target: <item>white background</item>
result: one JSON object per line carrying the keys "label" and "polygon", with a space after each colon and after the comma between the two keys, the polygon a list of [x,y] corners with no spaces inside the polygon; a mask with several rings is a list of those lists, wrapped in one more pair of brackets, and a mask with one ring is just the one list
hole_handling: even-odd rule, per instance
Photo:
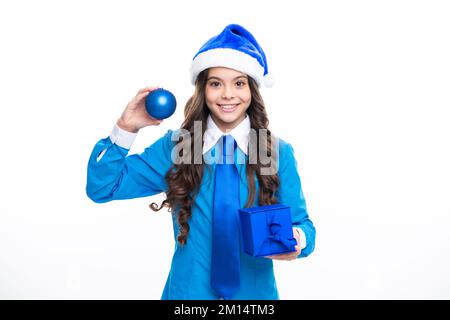
{"label": "white background", "polygon": [[1,108],[0,299],[159,299],[169,270],[174,245],[170,213],[154,213],[147,207],[150,202],[163,200],[162,195],[150,198],[95,204],[85,194],[87,160],[95,143],[108,135],[125,106],[141,87],[159,84],[175,93],[179,104],[175,115],[158,126],[141,130],[131,152],[140,152],[169,129],[180,127],[185,102],[193,91],[188,74],[191,59],[203,43],[230,23],[239,23],[251,31],[264,49],[277,82],[273,89],[261,89],[269,113],[271,130],[294,146],[310,216],[317,228],[316,251],[306,259],[274,264],[281,299],[450,299],[450,152],[449,148],[450,68],[450,5],[446,1],[122,1],[2,1],[0,5],[0,104]]}

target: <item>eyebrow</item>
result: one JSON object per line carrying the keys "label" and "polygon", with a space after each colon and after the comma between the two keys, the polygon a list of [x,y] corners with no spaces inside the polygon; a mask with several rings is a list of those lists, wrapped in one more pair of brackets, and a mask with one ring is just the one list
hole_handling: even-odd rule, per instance
{"label": "eyebrow", "polygon": [[[211,76],[213,77],[210,77],[206,80],[216,79],[221,81],[224,80],[220,78],[215,76]],[[232,80],[240,79],[238,78],[243,78],[248,79],[248,77],[244,75],[241,75],[236,77]]]}

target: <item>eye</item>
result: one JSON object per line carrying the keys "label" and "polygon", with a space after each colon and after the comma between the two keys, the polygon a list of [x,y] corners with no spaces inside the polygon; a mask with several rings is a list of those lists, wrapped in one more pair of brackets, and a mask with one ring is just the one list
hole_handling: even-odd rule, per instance
{"label": "eye", "polygon": [[209,84],[211,85],[209,86],[216,87],[220,86],[220,82],[216,81],[211,81]]}
{"label": "eye", "polygon": [[245,86],[246,82],[245,84],[245,81],[241,80],[238,80],[236,83],[237,86],[240,87]]}

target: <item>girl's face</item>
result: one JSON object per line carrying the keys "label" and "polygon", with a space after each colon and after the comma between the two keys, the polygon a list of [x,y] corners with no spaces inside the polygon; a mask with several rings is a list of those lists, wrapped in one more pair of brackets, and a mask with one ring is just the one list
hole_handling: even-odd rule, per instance
{"label": "girl's face", "polygon": [[223,132],[227,132],[235,127],[245,118],[245,114],[251,102],[251,92],[247,75],[232,69],[221,67],[209,68],[205,91],[205,95],[206,103],[211,113],[211,116],[216,124]]}

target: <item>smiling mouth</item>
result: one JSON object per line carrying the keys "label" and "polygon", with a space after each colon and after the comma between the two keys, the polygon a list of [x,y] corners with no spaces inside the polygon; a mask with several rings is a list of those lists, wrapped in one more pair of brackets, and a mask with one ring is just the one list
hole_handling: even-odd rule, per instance
{"label": "smiling mouth", "polygon": [[217,104],[220,108],[222,111],[227,112],[232,112],[237,109],[238,105],[239,107],[239,102],[238,104]]}

